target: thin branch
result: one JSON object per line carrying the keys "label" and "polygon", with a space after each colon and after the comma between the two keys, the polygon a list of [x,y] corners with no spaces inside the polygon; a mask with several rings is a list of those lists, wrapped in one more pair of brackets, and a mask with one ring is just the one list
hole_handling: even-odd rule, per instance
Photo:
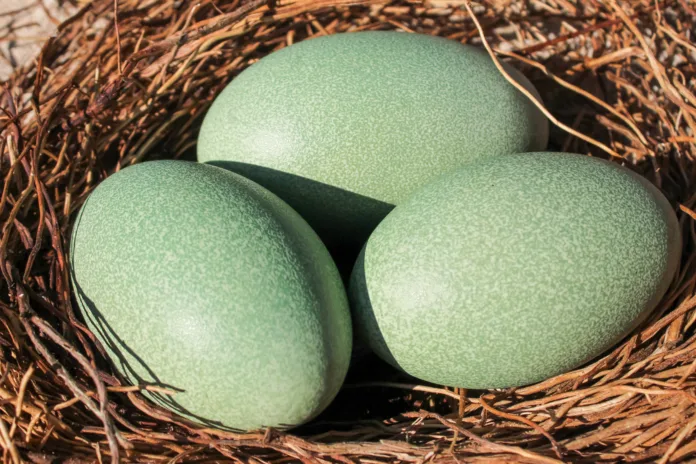
{"label": "thin branch", "polygon": [[550,121],[560,128],[578,138],[598,147],[613,157],[623,159],[623,157],[613,150],[604,144],[572,128],[561,122],[546,109],[543,104],[536,99],[532,94],[512,77],[506,71],[496,56],[486,38],[480,23],[470,6],[467,0],[465,5],[478,31],[484,46],[494,62],[495,66],[504,77],[511,84],[527,97]]}

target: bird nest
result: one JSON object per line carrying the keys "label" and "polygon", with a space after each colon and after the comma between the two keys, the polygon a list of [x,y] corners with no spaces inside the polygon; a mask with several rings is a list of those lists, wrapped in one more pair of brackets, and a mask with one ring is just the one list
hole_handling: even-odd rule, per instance
{"label": "bird nest", "polygon": [[[623,1],[565,0],[414,1],[328,0],[94,0],[63,23],[32,64],[15,71],[0,91],[0,170],[2,175],[0,265],[0,442],[5,462],[243,462],[266,463],[295,462],[677,462],[696,457],[696,197],[694,193],[696,145],[696,10],[688,0]],[[421,384],[369,358],[354,368],[334,404],[314,422],[288,433],[272,430],[242,434],[197,427],[147,401],[141,392],[155,386],[123,384],[108,367],[101,347],[77,315],[70,291],[65,251],[71,217],[98,182],[123,167],[149,159],[170,158],[195,159],[196,136],[204,113],[220,90],[243,69],[270,52],[311,37],[341,32],[388,29],[439,35],[481,47],[522,70],[539,89],[552,122],[551,149],[604,157],[629,166],[658,186],[676,208],[685,244],[680,269],[666,296],[648,320],[608,354],[589,365],[535,385],[505,390],[466,391]]]}

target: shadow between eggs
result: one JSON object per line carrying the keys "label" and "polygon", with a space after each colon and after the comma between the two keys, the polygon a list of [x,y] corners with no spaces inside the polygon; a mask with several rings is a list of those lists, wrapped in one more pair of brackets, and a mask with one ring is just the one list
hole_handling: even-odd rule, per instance
{"label": "shadow between eggs", "polygon": [[[367,283],[365,272],[365,247],[360,253],[357,259],[350,281],[349,298],[355,333],[359,335],[355,336],[356,343],[362,350],[368,347],[378,355],[386,362],[398,369],[403,370],[388,347],[374,313]],[[372,341],[368,345],[368,340]]]}
{"label": "shadow between eggs", "polygon": [[347,282],[358,254],[371,233],[394,207],[394,205],[330,185],[293,174],[261,166],[238,162],[216,160],[205,163],[231,171],[255,182],[264,187],[282,199],[304,218],[322,240],[331,254],[345,281]]}

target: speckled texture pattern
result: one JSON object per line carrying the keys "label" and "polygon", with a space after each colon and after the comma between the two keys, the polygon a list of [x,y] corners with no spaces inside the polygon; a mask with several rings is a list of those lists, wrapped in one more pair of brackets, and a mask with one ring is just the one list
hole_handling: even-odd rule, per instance
{"label": "speckled texture pattern", "polygon": [[354,308],[356,329],[382,357],[418,378],[445,385],[477,389],[517,386],[537,382],[579,366],[610,348],[646,317],[666,291],[678,264],[681,245],[677,218],[664,196],[650,183],[629,170],[600,159],[561,153],[537,153],[500,156],[479,160],[429,184],[389,214],[370,237],[352,275],[350,295]]}
{"label": "speckled texture pattern", "polygon": [[[198,161],[217,162],[264,185],[294,207],[327,242],[357,240],[361,247],[368,235],[392,207],[429,180],[471,159],[495,154],[545,150],[548,136],[548,121],[528,99],[504,79],[484,50],[438,37],[397,32],[375,31],[333,35],[304,41],[268,55],[236,77],[217,98],[205,118],[198,141]],[[512,67],[506,69],[536,95],[529,81]]]}
{"label": "speckled texture pattern", "polygon": [[108,178],[93,191],[76,218],[70,252],[73,285],[81,311],[91,329],[106,346],[117,368],[131,382],[156,382],[186,390],[174,396],[174,402],[152,395],[153,399],[197,422],[245,430],[265,426],[283,427],[299,424],[315,416],[330,403],[342,384],[349,362],[352,332],[346,295],[336,268],[318,237],[298,214],[266,189],[233,173],[215,167],[179,161],[155,161],[129,167]]}

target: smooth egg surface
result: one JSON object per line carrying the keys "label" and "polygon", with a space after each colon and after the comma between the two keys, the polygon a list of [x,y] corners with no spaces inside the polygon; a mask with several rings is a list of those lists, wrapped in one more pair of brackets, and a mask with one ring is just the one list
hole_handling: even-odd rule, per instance
{"label": "smooth egg surface", "polygon": [[678,266],[681,247],[679,225],[672,207],[656,187],[629,169],[601,159],[566,153],[527,153],[480,159],[428,184],[396,208],[373,232],[352,273],[350,293],[356,331],[382,358],[419,379],[445,385],[475,389],[504,388],[534,383],[576,368],[608,350],[645,319],[666,292]]}
{"label": "smooth egg surface", "polygon": [[71,280],[82,316],[106,350],[117,371],[131,384],[154,384],[177,390],[175,396],[145,392],[153,401],[199,424],[249,431],[263,426],[292,427],[313,418],[331,402],[342,384],[350,359],[352,331],[346,295],[338,271],[321,241],[301,217],[273,193],[238,175],[213,166],[181,161],[153,161],[126,168],[108,177],[91,193],[76,217],[70,247]]}

